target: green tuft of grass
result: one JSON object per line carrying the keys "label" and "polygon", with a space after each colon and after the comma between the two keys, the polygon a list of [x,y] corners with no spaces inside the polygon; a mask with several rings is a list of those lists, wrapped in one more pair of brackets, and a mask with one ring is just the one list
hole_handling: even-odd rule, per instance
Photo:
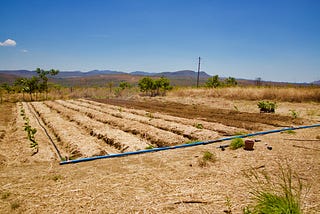
{"label": "green tuft of grass", "polygon": [[293,130],[288,130],[284,132],[287,134],[295,134],[297,133]]}
{"label": "green tuft of grass", "polygon": [[189,141],[185,142],[185,144],[191,144],[199,142],[200,141]]}
{"label": "green tuft of grass", "polygon": [[299,214],[301,213],[300,208],[300,206],[298,202],[291,198],[288,198],[288,196],[280,196],[276,194],[268,192],[261,192],[257,197],[258,202],[254,208],[254,213],[273,213],[277,214],[286,213],[295,214]]}
{"label": "green tuft of grass", "polygon": [[246,135],[248,133],[244,132],[236,132],[232,135],[237,136]]}
{"label": "green tuft of grass", "polygon": [[261,172],[255,170],[251,170],[249,174],[245,174],[250,181],[252,191],[251,191],[253,202],[254,203],[246,207],[242,212],[246,214],[253,213],[271,213],[280,214],[284,213],[297,214],[301,214],[302,210],[301,206],[303,205],[301,198],[302,193],[303,185],[299,176],[293,172],[291,168],[288,164],[285,168],[278,162],[279,167],[279,171],[276,176],[272,178],[265,171]]}
{"label": "green tuft of grass", "polygon": [[234,138],[231,142],[229,147],[231,148],[229,149],[235,150],[239,148],[244,147],[244,143],[243,139],[239,138]]}

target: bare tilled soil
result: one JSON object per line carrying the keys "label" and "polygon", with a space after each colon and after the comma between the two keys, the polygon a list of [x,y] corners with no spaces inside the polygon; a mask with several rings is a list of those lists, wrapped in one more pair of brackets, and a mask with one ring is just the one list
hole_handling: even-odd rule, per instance
{"label": "bare tilled soil", "polygon": [[[304,187],[302,200],[305,213],[318,213],[320,209],[320,128],[313,128],[259,136],[253,151],[227,149],[223,152],[217,146],[231,143],[227,141],[214,144],[111,159],[104,159],[75,164],[59,165],[60,159],[73,159],[134,151],[152,147],[168,146],[198,141],[214,140],[223,137],[264,130],[276,129],[287,126],[319,123],[317,115],[294,118],[284,114],[263,114],[219,108],[213,106],[193,104],[165,99],[95,100],[80,99],[37,102],[8,103],[0,105],[0,213],[229,213],[240,213],[251,201],[250,194],[252,188],[246,174],[251,170],[269,173],[271,177],[280,177],[279,164],[285,168],[288,164],[295,173],[295,178],[300,177]],[[23,108],[30,125],[37,129],[35,138],[39,145],[38,152],[31,148],[24,129],[25,119],[20,115]],[[213,161],[203,162],[203,153],[209,151],[215,156]],[[304,107],[312,109],[319,113],[320,107],[314,104],[302,103]]]}
{"label": "bare tilled soil", "polygon": [[295,124],[303,124],[303,119],[295,119],[291,117],[275,114],[266,114],[243,112],[232,110],[211,107],[194,104],[190,105],[177,102],[168,101],[150,100],[146,101],[136,100],[107,99],[103,100],[95,99],[94,101],[125,107],[138,109],[142,109],[147,111],[158,112],[167,114],[179,117],[193,119],[201,119],[205,121],[210,122],[220,123],[224,125],[251,130],[262,130],[268,128],[289,126]]}

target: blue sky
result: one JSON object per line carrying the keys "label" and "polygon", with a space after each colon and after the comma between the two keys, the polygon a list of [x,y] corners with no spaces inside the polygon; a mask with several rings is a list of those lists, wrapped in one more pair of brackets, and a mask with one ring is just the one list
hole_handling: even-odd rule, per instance
{"label": "blue sky", "polygon": [[320,79],[320,1],[316,0],[85,0],[0,0],[0,70],[9,69],[28,69],[33,70],[38,67],[45,69],[74,70],[87,71],[97,69],[107,69],[127,72],[136,71],[159,72],[188,69],[197,70],[197,59],[200,55],[202,59],[201,69],[211,75],[217,74],[224,77],[232,76],[238,78],[254,79],[260,77],[264,80],[299,82],[309,82]]}

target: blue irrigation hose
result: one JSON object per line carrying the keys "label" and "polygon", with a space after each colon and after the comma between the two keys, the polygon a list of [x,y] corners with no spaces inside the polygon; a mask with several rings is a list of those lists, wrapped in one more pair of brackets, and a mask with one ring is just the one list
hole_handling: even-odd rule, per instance
{"label": "blue irrigation hose", "polygon": [[[244,138],[249,137],[274,133],[292,130],[311,128],[320,127],[320,124],[312,124],[314,125],[303,126],[291,127],[281,128],[283,129],[272,130],[241,135],[234,136],[213,140],[198,142],[173,146],[163,147],[136,151],[117,154],[111,154],[102,156],[98,156],[83,158],[73,160],[63,161],[60,162],[60,165],[90,161],[100,159],[113,158],[139,154],[155,152],[161,151],[168,150],[183,148],[210,144],[231,140],[237,138]],[[220,148],[223,147],[227,147],[227,145],[225,146],[220,146]]]}

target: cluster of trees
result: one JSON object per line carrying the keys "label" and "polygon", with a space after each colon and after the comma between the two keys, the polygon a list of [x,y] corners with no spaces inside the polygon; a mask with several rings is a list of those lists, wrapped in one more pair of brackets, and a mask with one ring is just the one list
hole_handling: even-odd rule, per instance
{"label": "cluster of trees", "polygon": [[172,89],[172,86],[170,86],[170,81],[168,78],[162,77],[158,79],[153,79],[149,77],[145,77],[139,81],[138,84],[140,91],[146,93],[146,95],[152,96],[156,96],[160,95],[163,96],[165,95],[167,91]]}
{"label": "cluster of trees", "polygon": [[213,75],[215,76],[210,77],[205,84],[205,86],[210,88],[225,87],[229,87],[236,86],[238,84],[235,78],[233,77],[229,77],[227,78],[223,81],[220,79],[218,75]]}
{"label": "cluster of trees", "polygon": [[1,87],[3,89],[8,93],[12,92],[12,91],[20,93],[27,93],[30,95],[30,99],[33,100],[33,96],[31,96],[35,93],[45,93],[45,95],[47,100],[48,86],[48,75],[53,76],[58,74],[60,70],[55,70],[53,69],[46,71],[42,69],[38,68],[36,70],[37,76],[33,76],[29,78],[19,78],[14,82],[12,86],[6,83],[2,84]]}
{"label": "cluster of trees", "polygon": [[[25,93],[29,94],[31,102],[34,99],[33,95],[37,96],[38,93],[45,93],[45,99],[47,99],[48,89],[49,91],[48,80],[48,76],[53,76],[58,74],[59,70],[52,69],[48,71],[38,68],[36,70],[36,75],[29,78],[20,78],[15,81],[13,85],[9,85],[6,83],[0,85],[0,97],[2,103],[2,96],[3,92],[7,92],[8,94],[12,92]],[[170,80],[168,78],[164,77],[152,79],[151,77],[145,77],[139,80],[138,85],[140,91],[145,93],[145,95],[150,96],[165,96],[167,91],[173,88],[170,84]],[[217,75],[208,78],[205,84],[205,87],[211,88],[236,86],[238,83],[234,77],[229,77],[225,79],[222,79]],[[125,89],[133,87],[129,83],[125,81],[121,81],[118,87],[114,91],[116,96],[120,96]],[[114,85],[113,81],[106,84],[111,93]]]}

